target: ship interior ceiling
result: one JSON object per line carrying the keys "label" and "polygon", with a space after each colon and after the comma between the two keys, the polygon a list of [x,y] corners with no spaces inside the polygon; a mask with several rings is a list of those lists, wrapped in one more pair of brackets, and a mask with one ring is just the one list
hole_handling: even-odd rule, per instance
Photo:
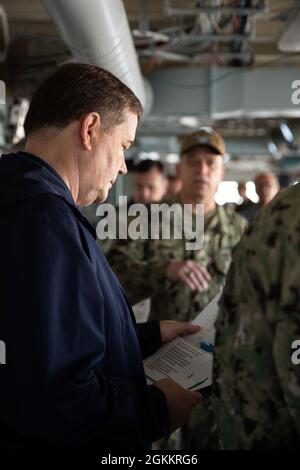
{"label": "ship interior ceiling", "polygon": [[[214,127],[224,136],[227,145],[226,166],[226,179],[230,181],[252,180],[257,173],[268,169],[297,178],[300,173],[300,105],[292,99],[296,79],[300,79],[300,42],[294,46],[285,33],[296,19],[300,31],[300,5],[299,1],[287,0],[124,0],[124,5],[138,61],[145,85],[147,100],[145,115],[137,133],[136,144],[126,153],[129,161],[146,158],[162,159],[169,173],[174,172],[179,156],[179,143],[182,136],[201,127]],[[24,137],[22,124],[32,92],[38,82],[56,65],[71,60],[74,55],[67,44],[49,12],[49,2],[36,0],[1,0],[0,44],[1,76],[6,85],[7,106],[1,105],[0,144],[3,152],[22,144]]]}

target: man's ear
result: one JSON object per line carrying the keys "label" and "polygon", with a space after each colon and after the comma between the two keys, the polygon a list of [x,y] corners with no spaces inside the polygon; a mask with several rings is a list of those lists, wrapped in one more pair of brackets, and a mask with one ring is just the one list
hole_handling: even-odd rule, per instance
{"label": "man's ear", "polygon": [[85,150],[91,151],[92,145],[95,139],[99,137],[101,121],[99,114],[95,112],[92,112],[87,114],[81,119],[80,124],[80,135],[82,144]]}

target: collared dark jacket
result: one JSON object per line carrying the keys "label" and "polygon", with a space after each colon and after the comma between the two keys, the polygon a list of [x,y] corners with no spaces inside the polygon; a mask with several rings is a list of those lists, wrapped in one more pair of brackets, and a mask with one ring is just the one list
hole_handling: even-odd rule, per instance
{"label": "collared dark jacket", "polygon": [[24,152],[2,156],[0,160],[0,338],[6,349],[6,364],[0,364],[0,447],[22,448],[81,447],[141,449],[168,432],[168,414],[164,395],[155,387],[146,385],[141,359],[154,352],[161,344],[158,322],[136,326],[131,308],[121,287],[95,240],[95,231],[76,206],[69,190],[59,175],[47,164],[37,157]]}

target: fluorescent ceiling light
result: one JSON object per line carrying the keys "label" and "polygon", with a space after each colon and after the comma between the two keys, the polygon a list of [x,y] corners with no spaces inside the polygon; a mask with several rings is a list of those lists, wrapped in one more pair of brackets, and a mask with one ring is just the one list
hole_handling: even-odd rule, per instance
{"label": "fluorescent ceiling light", "polygon": [[179,122],[182,126],[194,128],[199,126],[199,118],[195,116],[184,116],[179,119]]}
{"label": "fluorescent ceiling light", "polygon": [[290,129],[287,123],[283,122],[281,122],[280,125],[280,129],[282,134],[284,138],[288,143],[292,143],[294,141],[294,137],[293,134]]}
{"label": "fluorescent ceiling light", "polygon": [[170,153],[166,155],[165,160],[170,164],[174,164],[178,163],[180,159],[178,154],[172,153]]}
{"label": "fluorescent ceiling light", "polygon": [[276,145],[273,141],[271,141],[267,144],[269,152],[273,155],[278,153],[278,149]]}
{"label": "fluorescent ceiling light", "polygon": [[142,152],[138,153],[140,154],[138,155],[140,160],[144,160],[148,159],[153,160],[160,160],[160,156],[158,152],[153,151],[147,152],[142,151]]}

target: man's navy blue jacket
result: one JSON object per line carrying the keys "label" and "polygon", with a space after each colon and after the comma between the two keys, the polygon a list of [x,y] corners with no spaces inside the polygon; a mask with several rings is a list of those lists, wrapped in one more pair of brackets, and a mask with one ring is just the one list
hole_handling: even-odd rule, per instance
{"label": "man's navy blue jacket", "polygon": [[120,285],[95,240],[95,231],[76,206],[69,190],[59,175],[47,164],[37,157],[24,152],[4,156],[0,160],[0,339],[6,345],[6,365],[0,364],[0,447],[76,447],[141,449],[168,432],[168,417],[166,401],[162,392],[155,387],[146,385],[142,359],[156,350],[161,344],[158,322],[136,326],[133,314]]}

